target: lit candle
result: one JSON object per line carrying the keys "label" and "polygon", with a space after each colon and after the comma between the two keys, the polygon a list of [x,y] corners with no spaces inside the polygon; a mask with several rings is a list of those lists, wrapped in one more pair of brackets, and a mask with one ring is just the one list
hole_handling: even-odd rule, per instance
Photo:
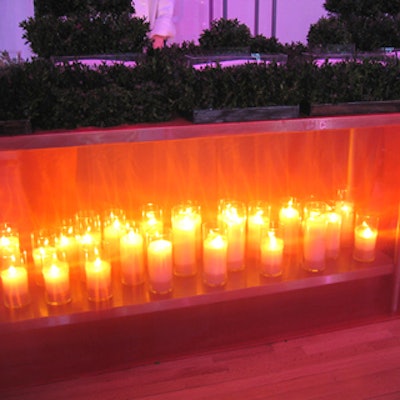
{"label": "lit candle", "polygon": [[29,293],[28,278],[27,270],[23,267],[19,266],[10,266],[8,269],[1,271],[1,275],[3,287],[3,291],[4,303],[6,307],[11,308],[19,308],[29,303],[30,299]]}
{"label": "lit candle", "polygon": [[103,248],[107,258],[111,263],[119,261],[120,244],[121,236],[125,233],[126,229],[125,223],[125,213],[121,210],[112,210],[106,218],[105,217],[103,232]]}
{"label": "lit candle", "polygon": [[94,261],[86,261],[85,265],[86,277],[86,284],[88,295],[89,300],[94,301],[102,301],[110,299],[112,297],[111,284],[111,267],[110,263],[97,257]]}
{"label": "lit candle", "polygon": [[335,212],[328,212],[326,215],[326,219],[327,223],[326,228],[326,255],[328,258],[335,259],[339,256],[340,249],[341,235],[341,215]]}
{"label": "lit candle", "polygon": [[280,228],[281,236],[284,242],[284,252],[292,254],[296,252],[299,240],[300,226],[300,214],[298,210],[295,206],[295,203],[293,199],[291,199],[280,209],[279,216],[279,224]]}
{"label": "lit candle", "polygon": [[159,233],[163,233],[163,222],[162,211],[157,204],[149,203],[142,207],[142,217],[141,226],[142,232],[145,237]]}
{"label": "lit candle", "polygon": [[123,235],[120,240],[120,254],[121,272],[122,282],[125,284],[130,286],[140,284],[144,282],[145,267],[144,266],[144,243],[142,234],[133,230],[129,230],[129,232]]}
{"label": "lit candle", "polygon": [[369,225],[367,221],[363,221],[360,225],[356,226],[355,231],[355,236],[354,253],[353,255],[355,260],[363,262],[372,262],[375,258],[375,251],[376,243],[378,232],[376,228]]}
{"label": "lit candle", "polygon": [[196,239],[197,223],[196,216],[189,214],[183,213],[177,212],[172,215],[172,229],[173,249],[174,271],[177,276],[190,276],[196,274]]}
{"label": "lit candle", "polygon": [[262,275],[269,277],[274,277],[282,275],[282,267],[284,242],[281,238],[277,238],[274,231],[268,231],[267,236],[262,240],[261,245],[261,267],[260,271]]}
{"label": "lit candle", "polygon": [[69,268],[68,263],[62,261],[54,260],[51,264],[43,269],[43,275],[46,292],[46,299],[48,304],[53,305],[61,305],[66,304],[71,301],[70,289],[69,274]]}
{"label": "lit candle", "polygon": [[227,252],[228,246],[226,238],[215,230],[211,229],[204,239],[203,250],[203,278],[205,283],[210,286],[221,286],[225,284],[227,280]]}
{"label": "lit candle", "polygon": [[172,251],[172,242],[161,237],[150,241],[147,248],[147,257],[149,281],[150,289],[153,293],[164,294],[168,293],[172,291],[173,266]]}
{"label": "lit candle", "polygon": [[305,222],[303,242],[304,268],[313,272],[318,272],[325,269],[326,245],[326,219],[324,214],[312,214]]}
{"label": "lit candle", "polygon": [[354,235],[354,203],[347,201],[336,201],[335,211],[341,216],[341,244],[347,247],[352,244]]}
{"label": "lit candle", "polygon": [[101,247],[101,241],[97,233],[90,233],[86,232],[86,233],[77,236],[76,238],[78,246],[78,261],[80,268],[81,279],[84,280],[86,275],[85,272],[85,264],[87,261],[91,261],[98,256],[97,249]]}
{"label": "lit candle", "polygon": [[32,255],[34,266],[34,272],[35,282],[39,285],[43,285],[43,277],[42,273],[44,268],[50,265],[56,256],[57,252],[56,247],[48,245],[49,246],[41,246],[37,248],[32,248]]}
{"label": "lit candle", "polygon": [[259,261],[262,232],[269,227],[270,223],[270,215],[269,206],[262,202],[258,202],[249,205],[247,223],[247,244],[249,256]]}
{"label": "lit candle", "polygon": [[228,246],[227,253],[227,265],[229,271],[238,271],[244,268],[246,237],[246,222],[247,218],[245,206],[241,202],[232,201],[222,205],[218,216],[221,223],[225,224],[227,241]]}
{"label": "lit candle", "polygon": [[64,259],[68,262],[70,266],[75,266],[78,261],[78,243],[73,231],[69,232],[64,232],[59,235],[56,240],[56,246],[57,253],[63,255],[62,259]]}
{"label": "lit candle", "polygon": [[0,257],[1,263],[0,267],[4,269],[9,266],[9,262],[13,259],[20,259],[20,244],[19,237],[9,232],[8,234],[3,234],[0,238]]}

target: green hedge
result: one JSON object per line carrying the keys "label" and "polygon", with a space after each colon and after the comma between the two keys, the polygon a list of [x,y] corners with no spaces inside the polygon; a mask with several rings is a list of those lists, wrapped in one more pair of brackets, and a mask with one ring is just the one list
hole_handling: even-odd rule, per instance
{"label": "green hedge", "polygon": [[333,64],[327,63],[319,67],[313,62],[300,57],[285,64],[248,64],[236,67],[195,69],[188,65],[185,58],[185,48],[175,47],[149,52],[134,69],[122,65],[102,66],[95,70],[78,63],[57,65],[48,60],[36,59],[30,62],[13,64],[0,68],[0,120],[29,119],[34,130],[69,129],[86,126],[112,126],[135,123],[168,121],[180,115],[186,115],[196,109],[240,108],[258,106],[334,103],[343,102],[379,100],[400,100],[400,67],[397,59],[384,62],[367,58],[363,62],[349,61]]}

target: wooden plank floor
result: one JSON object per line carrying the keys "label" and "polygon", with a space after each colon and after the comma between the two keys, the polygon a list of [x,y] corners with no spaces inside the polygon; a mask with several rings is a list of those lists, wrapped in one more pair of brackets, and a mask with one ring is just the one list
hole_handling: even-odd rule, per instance
{"label": "wooden plank floor", "polygon": [[281,399],[311,399],[332,400],[343,399],[396,400],[400,399],[400,318],[394,318],[389,320],[361,326],[273,343],[269,343],[237,348],[194,356],[187,358],[137,367],[120,371],[99,374],[27,388],[21,388],[0,392],[0,399],[5,400],[125,400],[131,399],[164,400],[188,399],[192,400]]}

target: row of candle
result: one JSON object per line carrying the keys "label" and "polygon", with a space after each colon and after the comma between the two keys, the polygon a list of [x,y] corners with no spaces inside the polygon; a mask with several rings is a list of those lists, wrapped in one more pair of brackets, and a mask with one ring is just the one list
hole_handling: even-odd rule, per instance
{"label": "row of candle", "polygon": [[[153,204],[145,205],[140,223],[128,222],[122,210],[111,210],[103,220],[95,214],[81,213],[76,216],[76,224],[63,227],[58,235],[45,235],[41,232],[32,232],[32,244],[33,274],[38,282],[45,281],[48,304],[60,304],[70,301],[69,290],[70,271],[79,271],[85,280],[90,300],[100,301],[111,297],[111,268],[117,264],[121,269],[122,282],[127,285],[143,284],[146,276],[151,291],[157,293],[167,293],[172,290],[172,278],[174,274],[180,276],[194,276],[197,272],[197,267],[201,261],[204,282],[212,287],[226,284],[228,272],[244,269],[246,256],[256,260],[262,274],[268,276],[279,276],[282,272],[283,254],[297,251],[301,240],[305,268],[314,271],[323,271],[326,258],[337,258],[343,242],[354,237],[354,257],[359,261],[373,261],[378,230],[376,223],[370,216],[361,216],[354,226],[354,204],[340,200],[333,209],[323,202],[308,202],[301,212],[295,199],[291,199],[279,209],[277,229],[271,225],[271,208],[267,203],[259,202],[248,205],[238,201],[221,200],[215,223],[203,223],[200,205],[189,202],[174,207],[171,212],[171,228],[166,229],[160,208]],[[0,240],[0,249],[3,263],[2,268],[3,294],[9,294],[6,306],[23,303],[24,296],[17,292],[25,293],[27,286],[25,275],[17,261],[20,257],[19,240],[17,234],[10,229]]]}

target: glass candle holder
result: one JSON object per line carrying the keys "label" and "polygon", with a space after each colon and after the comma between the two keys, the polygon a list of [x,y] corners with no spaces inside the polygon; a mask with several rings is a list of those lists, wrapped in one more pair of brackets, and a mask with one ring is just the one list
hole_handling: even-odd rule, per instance
{"label": "glass candle holder", "polygon": [[331,210],[326,213],[326,257],[330,259],[336,259],[339,257],[341,246],[341,236],[342,216],[338,213]]}
{"label": "glass candle holder", "polygon": [[143,205],[141,209],[141,227],[144,237],[154,235],[158,233],[162,233],[164,228],[163,213],[161,208],[156,204],[152,203],[148,203]]}
{"label": "glass candle holder", "polygon": [[77,237],[73,221],[64,221],[58,230],[55,240],[55,245],[58,257],[60,260],[64,260],[68,263],[71,270],[72,271],[77,267],[79,259],[79,253]]}
{"label": "glass candle holder", "polygon": [[225,230],[216,224],[212,223],[203,224],[203,280],[205,284],[211,287],[216,287],[225,285],[227,281],[228,271],[227,262],[228,248],[228,244]]}
{"label": "glass candle holder", "polygon": [[17,229],[11,225],[7,223],[2,223],[0,230],[0,269],[7,269],[10,265],[10,260],[18,260],[21,254],[20,251],[20,244],[19,233]]}
{"label": "glass candle holder", "polygon": [[121,236],[120,243],[120,255],[121,275],[122,283],[126,285],[131,286],[142,284],[145,279],[145,252],[144,239],[140,227],[134,223],[130,223],[127,225],[126,232]]}
{"label": "glass candle holder", "polygon": [[354,246],[353,257],[356,261],[365,262],[370,262],[374,261],[375,257],[376,242],[378,235],[378,229],[379,217],[372,215],[356,214],[356,220],[354,234]]}
{"label": "glass candle holder", "polygon": [[101,245],[101,236],[102,230],[101,217],[96,211],[92,210],[83,210],[75,214],[74,223],[75,221],[75,232],[78,242],[90,242],[99,248]]}
{"label": "glass candle holder", "polygon": [[78,266],[79,274],[84,282],[86,278],[85,265],[86,261],[91,259],[93,254],[101,248],[101,218],[99,214],[92,210],[85,210],[78,212],[75,216],[75,234],[78,252]]}
{"label": "glass candle holder", "polygon": [[166,294],[172,291],[173,287],[173,267],[172,244],[169,232],[161,233],[148,236],[147,243],[147,262],[149,286],[150,291],[155,294]]}
{"label": "glass candle holder", "polygon": [[126,215],[124,210],[120,209],[110,209],[105,212],[103,218],[103,245],[104,257],[112,263],[118,263],[120,258],[120,240],[122,236],[125,232],[126,226]]}
{"label": "glass candle holder", "polygon": [[262,236],[262,232],[268,229],[270,225],[270,219],[271,207],[267,202],[259,201],[250,202],[248,206],[247,229],[247,242],[248,256],[256,260],[260,260],[260,249]]}
{"label": "glass candle holder", "polygon": [[43,268],[43,277],[44,281],[46,302],[50,305],[63,305],[68,303],[71,301],[70,284],[69,266],[67,262],[54,259],[51,264]]}
{"label": "glass candle holder", "polygon": [[269,277],[277,277],[283,274],[283,255],[284,243],[283,239],[277,237],[277,231],[274,229],[269,229],[263,237],[261,241],[260,247],[261,253],[260,268],[260,272],[262,276]]}
{"label": "glass candle holder", "polygon": [[57,257],[56,238],[56,234],[55,230],[51,229],[40,229],[32,232],[31,235],[32,255],[33,263],[33,274],[35,282],[39,285],[43,285],[43,276],[42,272],[45,267],[50,265],[53,260]]}
{"label": "glass candle holder", "polygon": [[327,222],[326,217],[327,203],[315,201],[314,202],[310,202],[305,205],[304,216],[303,248],[303,258],[304,256],[303,265],[304,269],[313,272],[319,272],[325,270],[326,254],[326,234]]}
{"label": "glass candle holder", "polygon": [[2,283],[3,295],[3,301],[6,308],[13,309],[24,307],[30,303],[30,298],[28,276],[26,265],[26,259],[20,257],[14,260],[7,268],[2,270],[0,273]]}
{"label": "glass candle holder", "polygon": [[95,248],[93,253],[88,253],[85,265],[86,286],[89,301],[99,302],[108,300],[112,298],[112,287],[111,264],[102,258],[99,250]]}
{"label": "glass candle holder", "polygon": [[279,225],[280,235],[284,242],[284,252],[287,254],[294,254],[297,252],[299,244],[301,223],[301,218],[300,207],[298,202],[295,198],[291,197],[282,202],[281,207],[279,211]]}
{"label": "glass candle holder", "polygon": [[355,219],[354,202],[350,198],[349,194],[347,190],[338,190],[338,197],[335,203],[334,211],[341,216],[341,247],[348,247],[352,246],[354,237],[354,227]]}
{"label": "glass candle holder", "polygon": [[179,276],[192,276],[196,274],[197,270],[197,258],[198,244],[200,239],[201,225],[201,216],[200,207],[195,205],[191,202],[187,202],[173,207],[171,213],[173,251],[174,273]]}
{"label": "glass candle holder", "polygon": [[218,213],[218,219],[220,227],[225,230],[228,245],[227,256],[227,261],[228,271],[241,271],[245,266],[245,256],[246,236],[247,214],[247,210],[245,205],[243,202],[232,200],[222,200],[219,202]]}

